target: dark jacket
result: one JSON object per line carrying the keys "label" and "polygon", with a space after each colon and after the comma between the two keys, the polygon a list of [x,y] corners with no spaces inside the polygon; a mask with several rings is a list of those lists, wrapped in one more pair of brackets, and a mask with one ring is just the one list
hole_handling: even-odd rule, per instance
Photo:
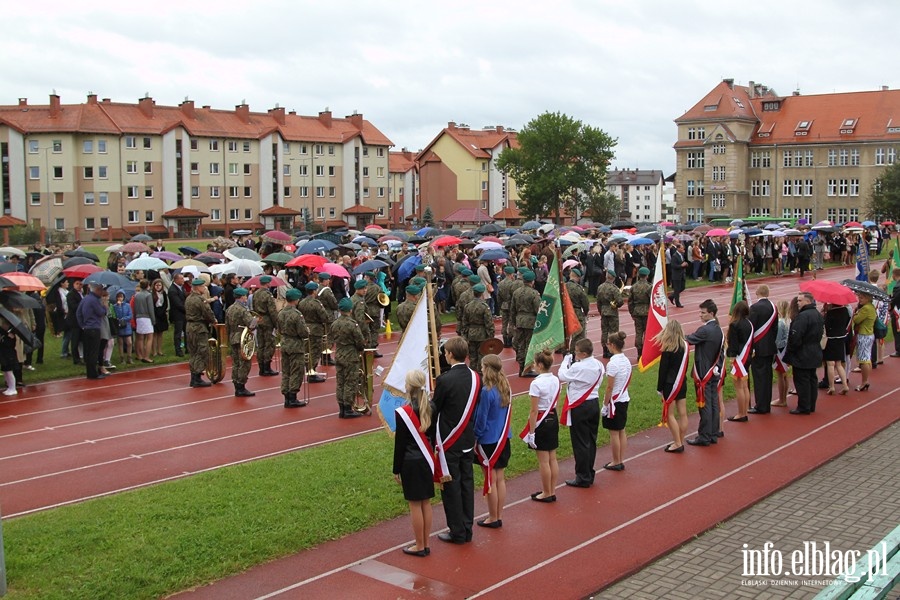
{"label": "dark jacket", "polygon": [[179,286],[173,283],[168,289],[169,311],[170,321],[175,322],[183,322],[186,320],[185,311],[185,306],[186,296],[184,290]]}
{"label": "dark jacket", "polygon": [[[451,431],[463,417],[467,400],[472,392],[472,372],[465,363],[457,363],[448,371],[437,378],[433,399],[435,407],[435,418],[438,422],[439,429],[442,439],[446,439]],[[469,420],[452,449],[467,450],[473,448],[475,443],[474,430],[474,409]],[[446,452],[452,448],[445,448]]]}
{"label": "dark jacket", "polygon": [[754,336],[758,338],[754,341],[754,355],[761,357],[770,357],[775,355],[776,351],[777,323],[777,314],[767,333],[761,337],[757,337],[759,333],[769,319],[776,311],[774,304],[767,298],[761,298],[751,306],[750,309],[749,319],[754,329]]}
{"label": "dark jacket", "polygon": [[814,369],[820,367],[822,360],[821,340],[824,328],[823,318],[814,305],[810,304],[801,308],[797,317],[793,319],[790,326],[786,358],[786,362],[796,368],[807,369]]}

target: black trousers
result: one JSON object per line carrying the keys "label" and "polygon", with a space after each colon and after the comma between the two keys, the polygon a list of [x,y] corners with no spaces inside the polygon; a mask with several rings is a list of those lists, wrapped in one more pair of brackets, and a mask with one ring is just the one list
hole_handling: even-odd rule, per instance
{"label": "black trousers", "polygon": [[472,531],[474,519],[474,483],[473,468],[474,450],[464,451],[455,447],[446,452],[446,459],[450,476],[453,480],[443,485],[442,496],[447,525],[454,540],[467,541],[472,540]]}
{"label": "black trousers", "polygon": [[185,351],[186,341],[186,320],[173,320],[171,323],[173,329],[174,347],[176,353],[182,353]]}
{"label": "black trousers", "polygon": [[99,327],[92,329],[82,329],[81,340],[84,352],[84,361],[86,369],[86,374],[89,379],[96,379],[98,375],[98,363],[100,352],[101,339]]}
{"label": "black trousers", "polygon": [[753,388],[756,409],[760,412],[769,412],[771,407],[773,371],[773,356],[761,356],[753,355],[751,362],[751,372],[753,383]]}
{"label": "black trousers", "polygon": [[894,343],[894,354],[900,354],[900,330],[897,329],[897,324],[894,319],[891,319],[891,325],[893,333]]}
{"label": "black trousers", "polygon": [[798,398],[798,404],[797,409],[803,412],[815,412],[817,395],[819,390],[816,369],[803,369],[795,367],[792,369],[794,383]]}
{"label": "black trousers", "polygon": [[571,411],[572,425],[569,429],[572,448],[574,453],[576,482],[593,484],[595,473],[594,465],[596,456],[597,438],[600,421],[599,401],[595,398],[586,401]]}

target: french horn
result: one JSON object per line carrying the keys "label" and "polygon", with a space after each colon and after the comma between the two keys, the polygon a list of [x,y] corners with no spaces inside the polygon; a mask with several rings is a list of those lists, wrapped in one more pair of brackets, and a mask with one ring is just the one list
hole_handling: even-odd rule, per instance
{"label": "french horn", "polygon": [[227,329],[225,324],[214,324],[214,335],[208,339],[209,350],[208,355],[207,366],[205,372],[210,381],[214,384],[223,380],[225,375],[225,363],[224,356],[225,350],[228,346],[228,342]]}
{"label": "french horn", "polygon": [[390,299],[388,295],[387,294],[382,292],[378,294],[377,300],[379,304],[383,307],[387,307],[390,303]]}

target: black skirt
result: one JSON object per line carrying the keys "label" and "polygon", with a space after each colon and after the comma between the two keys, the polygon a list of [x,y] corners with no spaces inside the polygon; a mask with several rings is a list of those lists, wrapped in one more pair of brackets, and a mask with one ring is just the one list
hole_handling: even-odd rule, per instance
{"label": "black skirt", "polygon": [[413,459],[405,458],[401,470],[401,481],[404,497],[408,501],[419,501],[429,499],[435,497],[435,490],[432,472],[425,458],[417,459]]}
{"label": "black skirt", "polygon": [[602,417],[602,425],[604,429],[615,431],[620,431],[626,427],[628,408],[629,402],[619,402],[615,404],[615,416],[611,418],[609,417]]}
{"label": "black skirt", "polygon": [[[507,442],[496,462],[494,469],[505,469],[508,465],[511,454],[511,440],[507,440]],[[489,459],[492,455],[497,445],[496,443],[494,444],[482,444],[482,447]]]}
{"label": "black skirt", "polygon": [[558,443],[559,423],[555,410],[548,414],[535,431],[535,443],[538,451],[551,451],[558,448]]}
{"label": "black skirt", "polygon": [[823,360],[839,362],[844,360],[846,356],[846,347],[848,337],[846,336],[839,338],[827,338],[826,346],[823,350]]}

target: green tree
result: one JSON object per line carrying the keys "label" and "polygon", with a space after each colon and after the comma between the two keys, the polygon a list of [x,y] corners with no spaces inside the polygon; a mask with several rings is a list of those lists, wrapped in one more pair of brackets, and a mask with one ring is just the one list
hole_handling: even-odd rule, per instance
{"label": "green tree", "polygon": [[895,163],[884,170],[881,175],[875,180],[870,196],[868,206],[868,213],[870,217],[881,219],[889,218],[900,223],[900,163]]}
{"label": "green tree", "polygon": [[427,206],[424,211],[422,219],[424,225],[429,226],[433,225],[434,219],[433,213],[429,205]]}
{"label": "green tree", "polygon": [[618,219],[618,215],[622,209],[621,201],[615,196],[607,191],[598,195],[587,203],[587,208],[591,213],[591,219],[593,222],[606,223],[611,223]]}
{"label": "green tree", "polygon": [[606,175],[609,164],[614,157],[613,149],[618,142],[600,129],[592,127],[561,113],[545,112],[528,123],[518,134],[518,148],[509,148],[503,151],[497,161],[497,168],[514,179],[519,190],[520,199],[516,205],[528,218],[538,218],[552,214],[558,222],[561,211],[566,211],[572,214],[582,211],[606,194]]}

